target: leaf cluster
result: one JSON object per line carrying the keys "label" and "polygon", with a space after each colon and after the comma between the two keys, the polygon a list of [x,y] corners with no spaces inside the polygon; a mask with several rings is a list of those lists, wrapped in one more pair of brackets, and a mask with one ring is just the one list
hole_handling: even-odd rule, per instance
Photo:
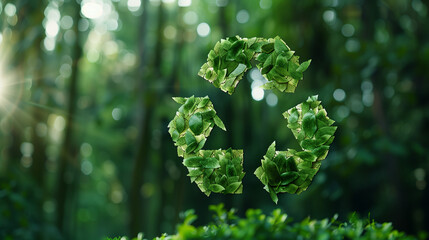
{"label": "leaf cluster", "polygon": [[242,180],[245,174],[243,171],[243,150],[236,150],[228,149],[226,150],[200,150],[198,155],[188,157],[184,159],[183,164],[187,167],[189,172],[188,176],[191,178],[191,182],[195,182],[202,192],[209,196],[211,192],[220,193],[242,193]]}
{"label": "leaf cluster", "polygon": [[292,130],[293,134],[300,144],[302,151],[297,151],[293,149],[289,149],[286,151],[276,151],[275,146],[275,142],[272,143],[261,161],[262,165],[256,169],[255,174],[265,186],[264,189],[269,192],[273,201],[277,203],[278,200],[277,193],[285,192],[295,194],[299,194],[307,189],[321,165],[321,161],[325,159],[329,150],[329,145],[333,142],[335,132],[337,127],[331,125],[335,122],[328,117],[326,111],[320,103],[317,96],[311,96],[304,102],[286,111],[283,115],[288,122],[287,127]]}
{"label": "leaf cluster", "polygon": [[303,80],[303,72],[307,69],[310,64],[311,60],[299,64],[299,56],[295,56],[294,53],[280,37],[267,39],[261,38],[243,38],[236,36],[223,39],[216,43],[214,49],[209,52],[207,61],[201,68],[198,74],[223,91],[232,94],[246,71],[252,67],[251,62],[254,59],[257,63],[256,65],[263,75],[268,81],[263,87],[267,89],[276,89],[282,92],[294,92],[299,80]]}
{"label": "leaf cluster", "polygon": [[214,222],[204,226],[197,227],[192,224],[197,217],[193,210],[189,210],[184,213],[184,222],[177,227],[177,233],[173,235],[163,234],[161,237],[153,238],[157,240],[212,239],[280,239],[284,240],[293,239],[357,239],[361,240],[380,239],[387,239],[410,240],[417,238],[407,235],[394,229],[391,223],[377,223],[373,220],[367,219],[361,219],[354,214],[345,222],[339,222],[336,215],[330,219],[315,220],[307,218],[300,222],[292,223],[291,219],[279,209],[274,210],[271,214],[266,215],[259,209],[249,209],[246,213],[246,217],[240,218],[235,215],[233,210],[227,211],[223,208],[223,205],[209,207],[215,211]]}
{"label": "leaf cluster", "polygon": [[191,182],[195,182],[203,193],[209,196],[211,192],[220,193],[242,193],[242,180],[245,174],[243,171],[243,151],[230,149],[226,150],[202,150],[209,135],[215,125],[226,131],[226,129],[221,119],[217,116],[212,103],[208,97],[192,97],[186,98],[173,98],[177,103],[182,104],[173,120],[168,125],[170,134],[177,148],[179,157],[184,157],[183,164],[189,171],[188,175],[191,179]]}

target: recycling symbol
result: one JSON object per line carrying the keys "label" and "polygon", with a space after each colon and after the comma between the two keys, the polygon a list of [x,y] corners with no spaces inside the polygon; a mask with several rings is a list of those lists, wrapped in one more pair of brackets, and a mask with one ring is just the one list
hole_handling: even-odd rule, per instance
{"label": "recycling symbol", "polygon": [[[178,156],[183,158],[183,164],[188,170],[191,182],[195,182],[202,192],[208,196],[212,193],[241,194],[243,189],[242,180],[245,174],[243,170],[243,150],[228,149],[208,150],[203,149],[205,143],[212,130],[216,126],[226,131],[225,125],[217,115],[213,105],[208,96],[204,97],[196,97],[192,96],[187,98],[173,97],[174,101],[181,105],[172,121],[168,125],[170,135],[177,149]],[[275,141],[270,145],[259,166],[254,173],[261,182],[273,201],[277,203],[278,199],[277,194],[284,193],[299,194],[307,189],[327,155],[337,127],[331,125],[335,122],[329,118],[317,96],[309,96],[308,99],[283,113],[287,125],[300,145],[300,150],[290,149],[283,151],[276,151]],[[247,70],[252,68],[251,61],[257,61],[256,65],[268,82],[261,87],[265,89],[276,89],[281,92],[293,93],[299,81],[303,79],[303,72],[309,67],[311,60],[299,63],[299,59],[283,40],[278,37],[268,39],[260,38],[242,38],[237,36],[220,40],[209,53],[207,61],[201,68],[198,74],[210,82],[216,87],[231,95]]]}

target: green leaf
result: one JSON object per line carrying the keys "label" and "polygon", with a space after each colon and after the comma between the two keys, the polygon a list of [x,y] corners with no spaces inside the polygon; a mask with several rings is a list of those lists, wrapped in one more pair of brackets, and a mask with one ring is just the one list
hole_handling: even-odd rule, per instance
{"label": "green leaf", "polygon": [[197,149],[198,144],[195,142],[192,143],[188,145],[187,146],[185,152],[188,154],[194,151],[195,151],[196,147]]}
{"label": "green leaf", "polygon": [[317,140],[310,139],[306,139],[304,140],[303,140],[300,144],[302,148],[308,150],[312,150],[316,148],[318,144],[317,145]]}
{"label": "green leaf", "polygon": [[189,122],[189,126],[192,131],[193,132],[197,135],[198,135],[202,132],[203,128],[203,119],[201,113],[196,113],[190,117]]}
{"label": "green leaf", "polygon": [[286,156],[284,154],[280,153],[279,154],[275,156],[273,160],[276,164],[279,167],[286,164]]}
{"label": "green leaf", "polygon": [[298,178],[299,176],[300,175],[296,172],[286,172],[281,174],[281,183],[282,185],[286,185],[292,182]]}
{"label": "green leaf", "polygon": [[234,182],[230,184],[226,187],[226,192],[229,193],[234,193],[238,190],[242,183],[240,182]]}
{"label": "green leaf", "polygon": [[188,98],[184,105],[183,106],[184,113],[185,115],[189,113],[193,108],[195,104],[195,99],[193,95],[192,97]]}
{"label": "green leaf", "polygon": [[220,128],[225,131],[226,131],[225,125],[224,124],[220,118],[216,115],[214,117],[214,123]]}
{"label": "green leaf", "polygon": [[210,101],[210,100],[207,96],[203,98],[202,98],[199,104],[198,103],[198,108],[204,108]]}
{"label": "green leaf", "polygon": [[222,186],[218,184],[211,184],[209,188],[209,190],[210,190],[216,193],[219,193],[225,190],[226,189]]}
{"label": "green leaf", "polygon": [[[291,113],[288,118],[288,122],[291,123],[297,123],[299,118],[299,114],[296,108],[293,108],[291,111]],[[286,111],[285,113],[287,113]]]}
{"label": "green leaf", "polygon": [[311,60],[307,60],[309,61],[306,61],[302,63],[301,64],[296,70],[298,72],[303,73],[309,66],[311,62]]}
{"label": "green leaf", "polygon": [[216,112],[214,110],[210,109],[208,110],[207,110],[203,112],[201,112],[203,119],[204,120],[212,119],[216,114]]}
{"label": "green leaf", "polygon": [[230,77],[236,77],[241,74],[246,70],[246,65],[240,63],[235,69],[234,71],[230,73]]}
{"label": "green leaf", "polygon": [[206,138],[203,138],[198,144],[195,150],[196,151],[198,151],[202,149],[206,141]]}
{"label": "green leaf", "polygon": [[171,136],[174,142],[175,141],[176,142],[179,138],[180,135],[178,131],[176,130],[174,130],[171,134]]}
{"label": "green leaf", "polygon": [[286,159],[286,170],[289,171],[296,171],[294,172],[298,171],[298,168],[297,168],[295,160],[292,158],[294,157],[290,157]]}
{"label": "green leaf", "polygon": [[261,63],[264,63],[266,60],[270,55],[265,53],[260,53],[262,54],[259,54],[256,58],[257,61]]}
{"label": "green leaf", "polygon": [[286,45],[281,39],[277,38],[276,37],[274,44],[274,48],[276,52],[280,52],[284,51],[285,52],[289,51],[288,47]]}
{"label": "green leaf", "polygon": [[269,53],[273,51],[274,49],[274,43],[268,43],[264,45],[261,47],[261,48],[264,53]]}
{"label": "green leaf", "polygon": [[192,143],[196,143],[196,140],[193,134],[188,130],[185,135],[186,144],[189,145],[194,144]]}
{"label": "green leaf", "polygon": [[184,104],[186,102],[186,98],[180,97],[173,97],[172,99],[176,102],[180,104]]}
{"label": "green leaf", "polygon": [[305,136],[309,138],[313,137],[313,136],[317,129],[316,118],[313,112],[310,111],[304,114],[302,122],[303,131],[305,132]]}
{"label": "green leaf", "polygon": [[275,140],[269,147],[267,151],[266,156],[269,159],[273,159],[275,154],[276,149],[275,148]]}
{"label": "green leaf", "polygon": [[224,186],[227,185],[228,180],[226,176],[224,174],[223,176],[219,178],[219,179],[218,181],[216,177],[216,183],[217,181],[220,185]]}
{"label": "green leaf", "polygon": [[[276,62],[276,66],[283,68],[284,68],[287,73],[287,68],[288,64],[287,66],[288,61],[287,58],[281,55],[277,56]],[[285,75],[284,73],[281,74]]]}
{"label": "green leaf", "polygon": [[[272,65],[267,65],[267,66],[261,69],[261,74],[266,74],[270,72],[273,67]],[[275,80],[270,78],[269,78],[268,80]]]}
{"label": "green leaf", "polygon": [[313,150],[312,153],[318,157],[318,158],[324,156],[326,153],[327,155],[328,149],[329,151],[329,146],[323,145]]}
{"label": "green leaf", "polygon": [[192,156],[194,157],[185,158],[183,161],[183,165],[185,165],[187,167],[199,167],[201,166],[201,162],[205,159],[203,157],[197,156]]}
{"label": "green leaf", "polygon": [[276,164],[272,161],[269,160],[265,162],[265,172],[267,175],[270,185],[274,186],[279,184],[281,180],[281,178]]}
{"label": "green leaf", "polygon": [[270,186],[268,186],[269,193],[272,200],[273,200],[276,205],[278,201],[278,197],[276,193],[272,187]]}
{"label": "green leaf", "polygon": [[231,177],[232,176],[236,176],[237,174],[235,170],[234,166],[228,164],[226,167],[226,172],[227,176]]}
{"label": "green leaf", "polygon": [[255,171],[254,173],[257,177],[257,178],[261,179],[261,178],[264,173],[264,171],[262,167],[258,167]]}
{"label": "green leaf", "polygon": [[197,169],[191,169],[187,175],[187,176],[192,177],[197,177],[202,175],[203,173],[201,170]]}
{"label": "green leaf", "polygon": [[182,133],[184,131],[185,127],[185,122],[183,117],[179,116],[178,116],[175,122],[177,131],[180,133]]}
{"label": "green leaf", "polygon": [[316,161],[317,157],[317,156],[310,152],[305,151],[301,151],[301,152],[296,153],[296,156],[300,157],[302,160],[312,162]]}
{"label": "green leaf", "polygon": [[204,168],[219,168],[220,166],[219,161],[215,158],[204,158],[201,162],[201,166]]}
{"label": "green leaf", "polygon": [[317,130],[315,137],[316,139],[320,138],[325,135],[332,136],[333,136],[336,131],[337,127],[333,127],[329,126],[330,127],[322,127]]}
{"label": "green leaf", "polygon": [[241,52],[244,47],[245,43],[245,42],[241,40],[238,40],[234,42],[229,50],[232,54],[236,55]]}
{"label": "green leaf", "polygon": [[287,186],[283,187],[283,191],[293,194],[295,194],[298,189],[298,186],[294,184],[288,184]]}

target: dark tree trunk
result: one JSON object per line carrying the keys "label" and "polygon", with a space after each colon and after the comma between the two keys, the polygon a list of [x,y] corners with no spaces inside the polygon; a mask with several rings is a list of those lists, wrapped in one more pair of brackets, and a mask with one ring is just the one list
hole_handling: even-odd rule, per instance
{"label": "dark tree trunk", "polygon": [[[399,162],[397,157],[389,153],[384,153],[383,156],[387,172],[387,177],[393,188],[391,197],[395,203],[393,207],[397,209],[389,218],[393,220],[394,223],[400,226],[407,226],[407,219],[405,218],[408,204],[406,204],[403,193],[403,188],[400,177],[398,166]],[[380,130],[382,136],[388,139],[391,139],[390,127],[386,117],[386,114],[382,96],[382,89],[383,83],[381,82],[382,78],[380,70],[376,70],[371,77],[373,85],[374,102],[372,108],[373,117]],[[375,35],[375,23],[380,17],[379,7],[380,1],[363,0],[362,5],[362,22],[364,27],[363,38],[368,42],[373,42]]]}
{"label": "dark tree trunk", "polygon": [[[68,105],[65,130],[64,139],[60,153],[57,186],[57,210],[56,223],[58,228],[66,239],[72,239],[72,234],[69,227],[74,221],[72,218],[75,209],[71,209],[76,205],[72,202],[75,198],[73,189],[77,189],[76,185],[80,167],[78,158],[77,149],[73,141],[73,135],[76,129],[75,124],[76,105],[78,97],[78,89],[79,71],[78,64],[82,54],[82,48],[79,41],[80,35],[77,24],[74,24],[74,29],[76,36],[76,41],[73,47],[72,52],[73,61],[72,66],[72,72],[70,78],[68,97],[67,101]],[[81,5],[74,2],[76,10],[75,23],[79,23],[80,17]]]}
{"label": "dark tree trunk", "polygon": [[138,47],[139,65],[136,74],[136,78],[139,91],[139,101],[137,110],[141,113],[138,119],[138,139],[136,147],[136,152],[133,164],[129,196],[129,232],[130,236],[135,236],[140,232],[144,230],[143,213],[143,201],[140,190],[144,179],[144,173],[149,147],[148,149],[149,129],[149,118],[152,114],[151,109],[146,108],[147,106],[148,97],[145,93],[147,92],[147,85],[146,81],[147,75],[146,70],[147,72],[146,60],[147,50],[145,47],[147,30],[148,0],[143,0],[142,6],[143,10],[140,21],[138,32]]}

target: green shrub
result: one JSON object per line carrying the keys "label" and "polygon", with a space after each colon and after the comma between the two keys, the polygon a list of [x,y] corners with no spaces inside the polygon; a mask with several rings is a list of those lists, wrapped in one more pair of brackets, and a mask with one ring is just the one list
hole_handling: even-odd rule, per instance
{"label": "green shrub", "polygon": [[[279,209],[274,210],[270,215],[264,215],[260,209],[251,209],[246,212],[246,218],[240,218],[236,216],[234,210],[226,211],[222,204],[214,206],[210,206],[210,210],[214,211],[213,222],[205,226],[198,226],[191,225],[197,217],[192,209],[183,213],[184,222],[177,226],[177,234],[171,235],[164,234],[154,239],[158,240],[165,239],[177,240],[184,239],[271,239],[315,239],[319,240],[336,239],[416,239],[415,237],[407,235],[394,229],[391,223],[377,223],[373,220],[369,219],[362,219],[353,214],[346,223],[337,221],[337,215],[330,219],[314,220],[307,218],[300,222],[295,223],[284,213]],[[143,235],[142,234],[131,240],[144,240]],[[128,238],[115,238],[112,240],[120,240]]]}

